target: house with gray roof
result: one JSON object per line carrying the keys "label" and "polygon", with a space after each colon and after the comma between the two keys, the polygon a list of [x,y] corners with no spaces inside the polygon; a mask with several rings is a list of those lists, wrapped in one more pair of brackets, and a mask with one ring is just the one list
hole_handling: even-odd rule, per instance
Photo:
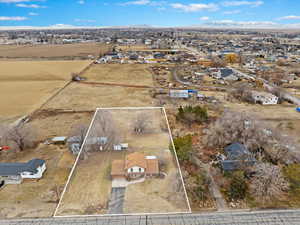
{"label": "house with gray roof", "polygon": [[255,164],[256,160],[243,144],[237,142],[231,144],[224,149],[226,155],[225,159],[221,160],[221,164],[223,171],[232,171],[241,169],[241,167],[246,166],[252,166]]}
{"label": "house with gray roof", "polygon": [[25,163],[0,163],[0,183],[5,184],[18,184],[22,183],[23,179],[40,179],[43,175],[43,174],[46,169],[46,164],[44,160],[40,159],[33,159]]}

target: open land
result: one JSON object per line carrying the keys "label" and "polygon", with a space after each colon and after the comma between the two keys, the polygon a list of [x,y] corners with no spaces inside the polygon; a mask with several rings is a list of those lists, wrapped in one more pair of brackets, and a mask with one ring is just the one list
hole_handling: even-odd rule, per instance
{"label": "open land", "polygon": [[12,61],[6,62],[0,61],[1,72],[0,73],[0,88],[5,94],[0,95],[0,105],[1,109],[0,117],[0,121],[4,121],[8,119],[15,119],[23,116],[33,111],[37,108],[51,96],[64,86],[70,80],[71,72],[79,72],[89,65],[91,61]]}
{"label": "open land", "polygon": [[88,78],[89,81],[96,81],[106,83],[112,83],[132,85],[136,85],[153,86],[153,81],[151,72],[149,70],[150,65],[140,64],[99,64],[92,67],[83,74],[84,77]]}
{"label": "open land", "polygon": [[107,51],[110,46],[108,45],[97,43],[81,43],[77,44],[45,45],[0,45],[0,59],[33,59],[31,58],[40,59],[51,59],[49,58],[63,59],[86,58],[90,55],[95,57],[102,53]]}

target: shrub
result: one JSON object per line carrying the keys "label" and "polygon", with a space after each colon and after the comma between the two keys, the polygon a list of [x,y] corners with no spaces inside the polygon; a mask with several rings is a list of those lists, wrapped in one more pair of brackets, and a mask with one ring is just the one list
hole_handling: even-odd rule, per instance
{"label": "shrub", "polygon": [[181,161],[185,161],[189,160],[190,153],[192,152],[192,136],[190,135],[186,135],[188,136],[179,137],[175,139],[174,140],[175,149],[177,154],[178,159]]}
{"label": "shrub", "polygon": [[300,164],[292,164],[288,166],[287,166],[283,169],[283,173],[287,180],[289,181],[290,185],[290,191],[299,193],[300,195]]}
{"label": "shrub", "polygon": [[194,106],[196,107],[191,106],[187,106],[183,107],[181,105],[178,109],[178,112],[176,116],[176,119],[183,122],[188,124],[190,127],[193,123],[197,123],[200,124],[207,121],[208,117],[208,113],[206,108],[199,106]]}
{"label": "shrub", "polygon": [[233,173],[232,172],[229,187],[227,194],[228,198],[232,200],[241,200],[245,198],[248,190],[248,186],[246,182],[245,176],[243,171],[237,171]]}

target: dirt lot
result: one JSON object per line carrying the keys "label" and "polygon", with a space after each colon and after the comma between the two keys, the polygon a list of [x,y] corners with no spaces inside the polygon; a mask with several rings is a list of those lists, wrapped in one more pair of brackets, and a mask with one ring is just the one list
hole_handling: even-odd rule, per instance
{"label": "dirt lot", "polygon": [[100,64],[92,66],[84,75],[90,81],[94,81],[112,83],[124,84],[135,85],[142,85],[153,86],[153,82],[152,75],[149,70],[150,65],[140,64]]}
{"label": "dirt lot", "polygon": [[6,62],[0,61],[0,65],[1,69],[0,74],[0,87],[2,95],[0,95],[0,106],[1,110],[0,115],[0,121],[18,118],[28,114],[38,107],[67,83],[70,78],[70,72],[79,72],[88,65],[89,65],[90,61],[13,61]]}
{"label": "dirt lot", "polygon": [[137,88],[119,87],[113,86],[91,85],[76,83],[72,83],[63,91],[45,106],[44,108],[51,109],[63,109],[86,110],[94,110],[98,107],[117,107],[140,106],[151,106],[153,101],[149,94],[149,89]]}
{"label": "dirt lot", "polygon": [[[188,208],[178,170],[174,156],[169,150],[170,138],[168,132],[161,128],[166,126],[163,114],[160,109],[152,110],[121,110],[110,110],[113,119],[121,138],[121,142],[129,143],[129,149],[125,151],[119,152],[110,151],[104,152],[92,152],[87,158],[78,162],[74,173],[65,195],[64,195],[57,215],[73,215],[96,214],[103,214],[107,213],[107,207],[110,196],[111,186],[110,169],[112,160],[117,159],[124,159],[125,154],[136,152],[142,152],[148,155],[156,155],[165,165],[161,167],[161,171],[167,175],[163,178],[157,178],[149,179],[142,183],[136,184],[131,184],[127,187],[125,192],[124,213],[139,213],[162,212],[187,212]],[[139,113],[145,113],[149,116],[151,123],[149,127],[149,133],[141,135],[133,134],[132,127],[132,121]],[[92,127],[90,135],[91,138],[94,132]]]}
{"label": "dirt lot", "polygon": [[106,52],[110,46],[108,45],[97,43],[82,43],[78,44],[74,44],[54,45],[33,45],[35,46],[27,45],[0,45],[0,59],[21,58],[29,58],[27,59],[35,58],[39,59],[48,58],[69,59],[76,58],[86,58],[90,55],[96,56],[103,52]]}

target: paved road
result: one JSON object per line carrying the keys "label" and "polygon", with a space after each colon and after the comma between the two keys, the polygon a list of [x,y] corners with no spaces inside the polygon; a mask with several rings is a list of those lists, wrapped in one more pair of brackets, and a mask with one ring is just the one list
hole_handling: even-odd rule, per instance
{"label": "paved road", "polygon": [[88,217],[66,218],[56,218],[32,220],[12,220],[0,221],[0,225],[300,225],[300,210],[291,210],[289,211],[271,211],[237,212],[221,212],[197,214],[158,215],[156,216],[124,216],[102,217]]}
{"label": "paved road", "polygon": [[108,211],[109,214],[123,214],[123,208],[125,193],[126,188],[124,187],[113,187],[111,191],[111,198],[109,202]]}

